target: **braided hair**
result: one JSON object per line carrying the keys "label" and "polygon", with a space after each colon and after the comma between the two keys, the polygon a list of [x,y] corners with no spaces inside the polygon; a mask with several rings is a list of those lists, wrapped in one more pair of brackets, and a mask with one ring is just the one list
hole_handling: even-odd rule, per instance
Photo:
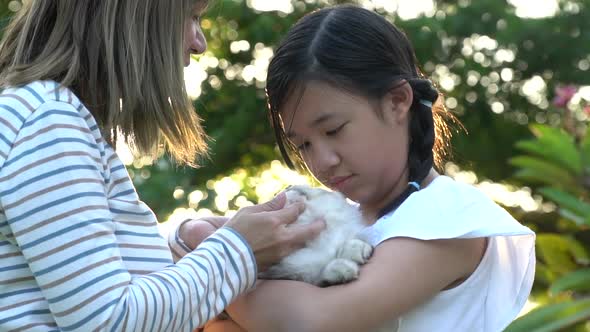
{"label": "braided hair", "polygon": [[353,5],[342,5],[319,10],[305,16],[291,29],[276,50],[269,66],[266,89],[270,116],[279,149],[288,166],[294,168],[293,159],[300,165],[304,165],[297,150],[287,138],[280,116],[280,111],[289,97],[295,93],[301,94],[307,82],[318,81],[366,97],[370,100],[378,100],[405,80],[412,88],[414,98],[411,105],[409,129],[410,139],[408,156],[409,184],[402,193],[380,211],[379,217],[395,209],[414,192],[420,189],[420,184],[428,175],[431,169],[442,161],[450,134],[445,119],[454,119],[439,100],[439,93],[432,83],[420,72],[412,45],[403,32],[377,13]]}
{"label": "braided hair", "polygon": [[435,127],[432,107],[438,98],[438,92],[432,85],[430,81],[420,78],[416,78],[407,80],[413,90],[414,98],[411,107],[411,115],[409,127],[410,135],[410,143],[408,157],[409,181],[408,185],[403,192],[379,211],[378,218],[397,208],[402,202],[414,192],[420,190],[420,185],[434,166],[434,155],[433,150],[435,142]]}

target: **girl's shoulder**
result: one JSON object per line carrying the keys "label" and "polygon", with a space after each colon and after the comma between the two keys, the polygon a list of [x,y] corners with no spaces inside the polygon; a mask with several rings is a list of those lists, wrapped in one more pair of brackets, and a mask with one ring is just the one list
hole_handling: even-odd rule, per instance
{"label": "girl's shoulder", "polygon": [[[375,246],[388,239],[406,237],[423,240],[454,240],[445,242],[454,245],[477,246],[476,242],[458,241],[464,239],[487,238],[484,254],[476,268],[465,281],[456,287],[441,292],[429,301],[404,317],[401,331],[427,331],[435,327],[440,330],[483,331],[502,331],[510,321],[514,319],[523,306],[530,292],[534,278],[535,264],[535,234],[528,228],[522,225],[505,210],[477,188],[445,176],[440,176],[427,187],[413,194],[395,211],[383,217],[364,231],[367,241]],[[456,251],[459,258],[461,253],[482,252],[474,247],[469,249]],[[456,317],[474,317],[472,313],[480,316],[477,320],[460,320]]]}
{"label": "girl's shoulder", "polygon": [[518,222],[504,209],[478,189],[471,185],[459,182],[447,176],[438,176],[430,185],[413,194],[396,210],[384,216],[364,231],[363,235],[374,245],[393,237],[409,237],[424,240],[465,238],[518,235],[533,235],[532,231]]}

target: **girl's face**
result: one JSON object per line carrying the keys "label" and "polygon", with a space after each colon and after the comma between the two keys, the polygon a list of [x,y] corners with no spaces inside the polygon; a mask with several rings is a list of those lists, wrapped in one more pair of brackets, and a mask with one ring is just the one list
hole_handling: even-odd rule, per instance
{"label": "girl's face", "polygon": [[[318,180],[331,189],[341,192],[349,198],[359,203],[365,212],[377,211],[404,190],[407,185],[408,177],[407,169],[409,108],[412,99],[411,88],[405,85],[392,91],[379,101],[371,103],[367,98],[357,96],[323,83],[309,82],[299,101],[297,93],[290,96],[281,112],[281,116],[287,136],[298,149],[307,166]],[[399,89],[405,89],[400,94]]]}
{"label": "girl's face", "polygon": [[200,25],[200,19],[206,8],[206,1],[196,1],[191,11],[189,18],[185,21],[184,36],[184,41],[183,45],[184,49],[184,65],[187,66],[190,64],[190,58],[191,54],[200,54],[204,52],[208,46]]}

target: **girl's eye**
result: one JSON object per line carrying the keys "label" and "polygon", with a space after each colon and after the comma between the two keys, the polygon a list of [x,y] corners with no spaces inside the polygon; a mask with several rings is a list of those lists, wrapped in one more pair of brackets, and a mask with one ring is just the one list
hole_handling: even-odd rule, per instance
{"label": "girl's eye", "polygon": [[332,130],[326,131],[326,135],[329,136],[333,136],[339,133],[341,130],[346,124],[345,122],[344,124],[343,124]]}

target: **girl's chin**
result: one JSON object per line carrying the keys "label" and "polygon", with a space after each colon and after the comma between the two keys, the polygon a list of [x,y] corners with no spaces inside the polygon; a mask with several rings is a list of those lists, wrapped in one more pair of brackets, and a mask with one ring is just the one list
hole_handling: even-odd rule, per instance
{"label": "girl's chin", "polygon": [[361,203],[359,202],[363,199],[362,198],[357,196],[354,192],[352,192],[345,190],[336,190],[339,192],[347,198],[347,199],[352,201],[356,203]]}

